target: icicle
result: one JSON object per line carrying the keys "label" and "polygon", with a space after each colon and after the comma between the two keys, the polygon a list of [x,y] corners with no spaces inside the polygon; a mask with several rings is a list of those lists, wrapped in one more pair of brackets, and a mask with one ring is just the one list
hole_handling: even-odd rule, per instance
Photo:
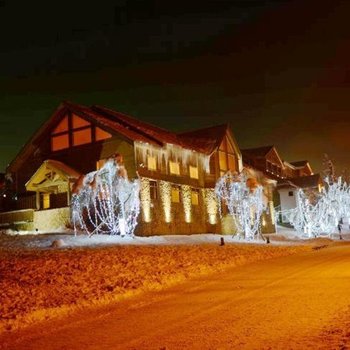
{"label": "icicle", "polygon": [[179,146],[171,144],[166,144],[163,148],[154,146],[150,144],[141,142],[135,142],[135,155],[138,160],[143,166],[147,166],[147,156],[151,156],[156,158],[158,164],[163,164],[163,160],[167,169],[168,167],[169,160],[172,160],[176,162],[179,162],[182,166],[187,168],[190,165],[196,165],[202,168],[206,173],[210,172],[209,162],[210,160],[210,156],[188,149],[183,148]]}

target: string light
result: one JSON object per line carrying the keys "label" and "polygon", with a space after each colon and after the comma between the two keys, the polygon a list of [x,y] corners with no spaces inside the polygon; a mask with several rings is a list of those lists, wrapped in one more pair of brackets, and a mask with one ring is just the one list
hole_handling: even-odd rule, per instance
{"label": "string light", "polygon": [[324,180],[325,184],[320,193],[303,191],[301,188],[296,193],[296,208],[284,213],[287,217],[290,223],[301,237],[310,237],[322,235],[326,235],[330,236],[337,228],[342,219],[348,217],[350,212],[350,188],[348,184],[343,182],[341,178],[334,182],[331,182],[328,178]]}
{"label": "string light", "polygon": [[171,211],[172,207],[171,202],[171,184],[168,182],[164,181],[160,181],[159,184],[160,193],[160,197],[164,214],[164,218],[166,223],[170,223],[172,218],[171,217]]}
{"label": "string light", "polygon": [[214,190],[209,188],[204,188],[206,189],[201,189],[202,195],[203,198],[205,203],[206,209],[208,216],[208,220],[210,224],[215,225],[217,222],[218,207],[218,203],[216,195]]}
{"label": "string light", "polygon": [[[257,185],[253,188],[250,188],[247,184],[247,178],[245,174],[235,174],[228,172],[219,178],[216,184],[215,191],[216,195],[225,203],[228,209],[229,213],[232,217],[237,227],[238,233],[247,240],[253,240],[256,235],[260,232],[261,220],[262,214],[265,209],[265,206],[263,198],[263,189],[261,185]],[[222,216],[221,200],[219,201],[220,216]]]}
{"label": "string light", "polygon": [[99,171],[89,172],[84,178],[80,187],[72,196],[72,219],[74,226],[75,234],[79,228],[87,232],[89,236],[103,233],[124,236],[133,236],[137,223],[137,219],[140,209],[140,201],[139,197],[140,187],[140,180],[129,181],[124,166],[116,163],[114,159],[109,159]]}
{"label": "string light", "polygon": [[181,187],[183,206],[185,218],[185,222],[187,223],[191,223],[192,209],[191,190],[191,187],[188,185],[182,185]]}

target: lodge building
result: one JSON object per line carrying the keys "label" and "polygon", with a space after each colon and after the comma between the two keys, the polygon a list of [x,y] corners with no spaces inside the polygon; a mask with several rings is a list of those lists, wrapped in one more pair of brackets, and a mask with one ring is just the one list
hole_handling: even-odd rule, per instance
{"label": "lodge building", "polygon": [[[140,177],[141,181],[140,199],[141,203],[141,211],[136,232],[137,235],[171,234],[180,233],[184,234],[212,232],[231,233],[234,228],[224,220],[226,212],[219,213],[219,208],[214,189],[217,179],[229,170],[238,173],[245,171],[248,177],[254,178],[264,186],[265,201],[268,209],[263,217],[263,232],[270,233],[275,232],[275,222],[273,196],[277,182],[285,176],[287,166],[282,161],[274,147],[246,150],[241,153],[232,131],[228,125],[222,125],[181,133],[174,133],[101,106],[88,107],[67,102],[63,102],[31,138],[6,169],[7,176],[11,176],[13,189],[16,196],[3,202],[0,217],[0,225],[5,226],[14,225],[21,229],[51,231],[70,224],[70,204],[72,187],[81,175],[101,168],[106,160],[116,153],[122,154],[129,178]],[[290,173],[301,165],[290,163]]]}
{"label": "lodge building", "polygon": [[4,225],[9,222],[25,223],[29,229],[50,230],[69,223],[69,209],[72,186],[81,175],[99,169],[109,157],[116,153],[122,154],[129,178],[134,178],[137,172],[141,179],[141,215],[136,234],[148,235],[155,234],[220,232],[218,207],[213,188],[218,177],[229,170],[238,172],[242,170],[242,157],[231,130],[227,125],[223,125],[180,134],[176,134],[100,106],[87,107],[67,102],[63,102],[44,125],[36,132],[6,169],[11,174],[17,199],[8,204],[5,213],[0,215],[0,219]]}

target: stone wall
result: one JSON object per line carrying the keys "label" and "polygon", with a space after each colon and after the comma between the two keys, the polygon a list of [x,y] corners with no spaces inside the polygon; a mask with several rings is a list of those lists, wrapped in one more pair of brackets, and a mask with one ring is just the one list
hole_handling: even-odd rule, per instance
{"label": "stone wall", "polygon": [[37,211],[34,212],[34,217],[33,222],[34,230],[45,231],[49,231],[51,232],[55,230],[69,226],[70,220],[70,209],[68,206],[63,208],[52,209]]}
{"label": "stone wall", "polygon": [[33,224],[34,210],[32,209],[25,209],[23,210],[19,210],[0,213],[0,228],[10,228],[16,230],[32,230],[33,228]]}

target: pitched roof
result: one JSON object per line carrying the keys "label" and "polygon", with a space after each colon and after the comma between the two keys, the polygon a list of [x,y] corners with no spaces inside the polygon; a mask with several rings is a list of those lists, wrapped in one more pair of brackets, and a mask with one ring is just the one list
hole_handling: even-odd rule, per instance
{"label": "pitched roof", "polygon": [[243,157],[247,157],[262,158],[266,156],[274,147],[273,145],[269,145],[271,146],[266,146],[255,148],[245,149],[241,150]]}
{"label": "pitched roof", "polygon": [[44,163],[47,169],[57,170],[59,172],[67,179],[78,179],[81,175],[81,173],[80,173],[71,167],[64,163],[56,160],[48,159],[43,162]]}
{"label": "pitched roof", "polygon": [[309,163],[307,160],[301,160],[303,161],[299,161],[289,162],[289,164],[293,165],[295,167],[303,167]]}
{"label": "pitched roof", "polygon": [[296,187],[304,189],[309,188],[316,188],[322,181],[320,174],[315,174],[313,175],[305,176],[290,178],[287,180],[282,180],[278,182],[278,188],[289,187]]}
{"label": "pitched roof", "polygon": [[218,149],[227,130],[229,128],[227,124],[222,125],[214,126],[181,133],[178,134],[179,139],[185,144],[190,145],[196,149],[201,153],[210,154],[217,149]]}
{"label": "pitched roof", "polygon": [[129,131],[136,133],[132,138],[134,140],[138,140],[141,136],[141,139],[148,139],[148,142],[152,143],[156,143],[162,145],[165,143],[176,144],[181,146],[181,141],[178,139],[176,134],[161,128],[153,125],[131,117],[125,114],[111,110],[107,108],[95,105],[89,108],[98,115],[99,119],[106,119],[110,122],[113,129],[118,132],[124,132],[126,128]]}
{"label": "pitched roof", "polygon": [[131,125],[129,125],[116,117],[105,113],[101,113],[96,107],[93,108],[80,105],[74,104],[70,102],[64,102],[64,105],[71,111],[78,115],[82,116],[95,123],[110,130],[118,133],[133,141],[138,141],[150,143],[160,145],[161,143],[154,139],[150,137],[146,134],[141,132]]}
{"label": "pitched roof", "polygon": [[13,159],[8,168],[9,171],[16,171],[17,164],[19,159],[27,159],[36,149],[37,145],[43,137],[47,134],[47,130],[51,128],[61,119],[63,115],[69,111],[94,123],[110,132],[114,132],[119,134],[132,141],[138,141],[156,145],[161,147],[167,144],[172,144],[201,153],[210,154],[220,145],[223,136],[227,129],[228,125],[224,125],[194,131],[189,133],[177,134],[172,132],[134,118],[122,113],[114,111],[104,107],[98,106],[94,106],[88,107],[66,101],[63,101],[55,111],[49,120],[47,120],[22,148],[15,158]]}
{"label": "pitched roof", "polygon": [[[29,191],[34,191],[38,189],[40,185],[45,186],[44,182],[50,179],[46,175],[48,171],[57,173],[61,178],[65,179],[68,183],[72,180],[77,180],[81,175],[81,174],[69,166],[59,161],[50,159],[44,161],[41,165],[26,183],[26,189]],[[53,182],[50,182],[50,186],[52,186]]]}

